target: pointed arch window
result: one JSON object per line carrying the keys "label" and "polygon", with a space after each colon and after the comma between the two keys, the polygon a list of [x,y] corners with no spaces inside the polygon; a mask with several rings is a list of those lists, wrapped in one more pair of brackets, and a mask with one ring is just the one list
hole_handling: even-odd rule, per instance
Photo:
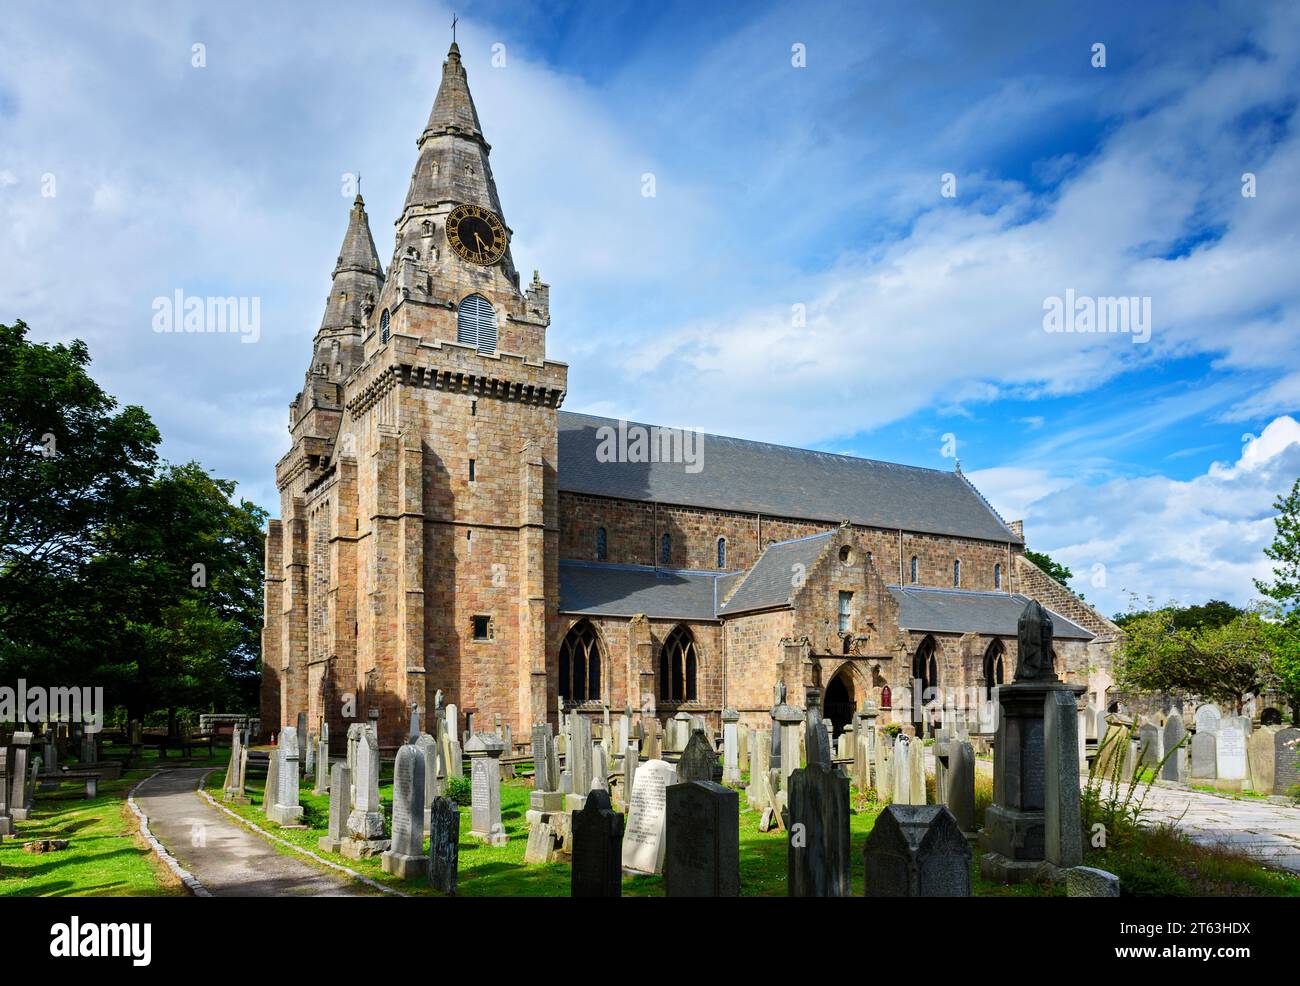
{"label": "pointed arch window", "polygon": [[717,539],[717,567],[720,571],[726,568],[726,540],[724,536]]}
{"label": "pointed arch window", "polygon": [[596,560],[601,561],[607,560],[607,533],[604,527],[597,528],[595,550],[596,556]]}
{"label": "pointed arch window", "polygon": [[910,560],[910,582],[915,585],[918,581],[918,556],[912,556]]}
{"label": "pointed arch window", "polygon": [[572,626],[561,643],[558,663],[559,667],[558,694],[561,701],[573,703],[598,700],[601,696],[601,680],[602,656],[598,637],[592,624],[584,619]]}
{"label": "pointed arch window", "polygon": [[457,342],[476,347],[479,352],[492,353],[496,351],[498,330],[496,313],[491,303],[481,295],[471,294],[460,302],[457,313]]}
{"label": "pointed arch window", "polygon": [[961,563],[959,559],[955,559],[953,563],[953,587],[956,588],[960,587],[961,583]]}
{"label": "pointed arch window", "polygon": [[380,324],[381,338],[382,343],[388,343],[390,336],[390,313],[388,309],[385,309],[381,314]]}
{"label": "pointed arch window", "polygon": [[660,564],[666,566],[670,563],[671,557],[671,536],[666,532],[661,538],[660,555]]}
{"label": "pointed arch window", "polygon": [[1002,586],[1002,567],[1000,563],[994,565],[994,581],[995,589],[1001,590]]}
{"label": "pointed arch window", "polygon": [[679,624],[672,630],[661,649],[659,661],[659,697],[665,701],[694,701],[697,696],[698,655],[693,635],[688,627]]}
{"label": "pointed arch window", "polygon": [[1005,648],[1002,641],[995,639],[990,643],[985,652],[983,664],[985,694],[986,700],[992,700],[992,689],[1003,684],[1005,672],[1004,668]]}

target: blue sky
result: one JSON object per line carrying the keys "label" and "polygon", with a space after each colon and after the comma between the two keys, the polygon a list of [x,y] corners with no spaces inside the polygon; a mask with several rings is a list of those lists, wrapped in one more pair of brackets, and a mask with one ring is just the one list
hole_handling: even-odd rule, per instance
{"label": "blue sky", "polygon": [[[520,269],[553,284],[549,354],[572,365],[566,407],[947,469],[946,436],[954,436],[962,467],[1007,519],[1024,518],[1029,544],[1071,564],[1078,588],[1110,613],[1134,593],[1160,598],[1249,600],[1272,529],[1270,502],[1300,474],[1300,249],[1300,149],[1294,120],[1300,89],[1300,14],[1294,4],[669,4],[487,3],[459,6],[459,35]],[[172,459],[196,458],[274,511],[273,463],[287,449],[286,408],[300,384],[348,212],[341,176],[358,170],[383,261],[449,40],[450,7],[434,4],[280,6],[238,3],[77,4],[8,13],[0,42],[0,318],[24,317],[38,339],[86,338],[105,386],[155,415]],[[152,300],[179,290],[260,298],[262,339],[152,333]],[[1150,298],[1151,335],[1045,333],[1043,302],[1066,293]],[[1242,197],[1242,174],[1256,175],[1256,197]],[[193,44],[205,45],[206,66],[192,67]],[[1106,66],[1091,65],[1095,43],[1106,45]],[[644,174],[655,175],[655,197],[641,195]],[[956,195],[941,195],[942,175],[954,176]]]}

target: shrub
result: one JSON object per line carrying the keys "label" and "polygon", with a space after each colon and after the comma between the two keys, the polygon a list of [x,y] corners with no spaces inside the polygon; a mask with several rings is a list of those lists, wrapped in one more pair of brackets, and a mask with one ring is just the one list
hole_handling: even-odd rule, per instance
{"label": "shrub", "polygon": [[469,806],[471,802],[471,784],[469,779],[464,777],[448,777],[445,782],[444,789],[444,796],[459,806]]}

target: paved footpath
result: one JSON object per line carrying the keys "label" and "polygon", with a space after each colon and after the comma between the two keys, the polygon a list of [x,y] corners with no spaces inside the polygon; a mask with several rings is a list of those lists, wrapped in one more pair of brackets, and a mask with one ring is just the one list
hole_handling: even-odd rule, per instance
{"label": "paved footpath", "polygon": [[261,837],[214,808],[195,793],[200,779],[211,768],[179,768],[166,770],[142,783],[135,793],[136,804],[147,816],[150,830],[162,844],[213,896],[370,896],[370,890],[346,877],[329,873],[305,861],[286,855]]}

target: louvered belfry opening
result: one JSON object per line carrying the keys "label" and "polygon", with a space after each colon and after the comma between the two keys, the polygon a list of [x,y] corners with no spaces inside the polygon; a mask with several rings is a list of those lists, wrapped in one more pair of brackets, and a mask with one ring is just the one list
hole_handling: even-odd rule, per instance
{"label": "louvered belfry opening", "polygon": [[481,295],[471,294],[461,301],[457,314],[457,342],[474,346],[482,353],[494,353],[497,348],[498,327],[496,313],[491,303]]}

